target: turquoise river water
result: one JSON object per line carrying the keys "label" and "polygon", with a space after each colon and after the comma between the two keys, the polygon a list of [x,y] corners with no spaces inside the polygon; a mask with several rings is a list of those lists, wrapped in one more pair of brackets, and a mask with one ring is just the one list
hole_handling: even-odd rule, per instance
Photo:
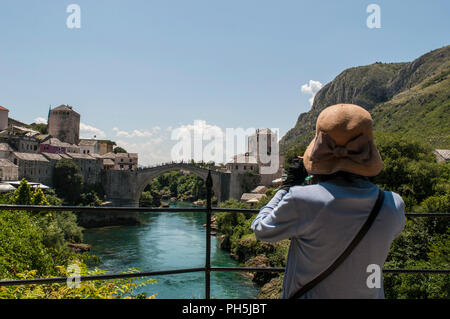
{"label": "turquoise river water", "polygon": [[[137,268],[141,271],[151,271],[198,267],[203,267],[205,262],[205,249],[206,243],[205,236],[205,213],[166,213],[149,213],[141,214],[141,224],[134,226],[117,226],[84,230],[84,242],[91,245],[91,254],[99,257],[102,262],[97,266],[112,273],[125,272],[131,268]],[[190,273],[150,277],[157,280],[157,282],[141,288],[135,293],[145,292],[149,296],[157,292],[157,298],[166,299],[188,298],[189,299],[204,298],[205,283],[204,272]],[[235,272],[211,272],[211,297],[220,299],[237,298],[256,298],[259,290],[248,277],[241,273]],[[211,240],[211,266],[238,266],[237,262],[230,257],[228,252],[217,248],[217,239],[212,235]],[[187,207],[188,203],[177,203],[175,207]]]}

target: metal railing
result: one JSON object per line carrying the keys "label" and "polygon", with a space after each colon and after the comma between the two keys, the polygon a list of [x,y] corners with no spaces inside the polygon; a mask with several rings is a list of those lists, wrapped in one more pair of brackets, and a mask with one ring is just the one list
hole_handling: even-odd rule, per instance
{"label": "metal railing", "polygon": [[[92,207],[70,206],[47,206],[25,205],[0,205],[0,210],[50,211],[55,212],[69,211],[82,212],[105,212],[112,213],[116,212],[129,213],[150,213],[159,212],[170,213],[189,212],[206,213],[206,246],[205,267],[188,268],[142,272],[81,276],[79,277],[80,281],[88,281],[118,279],[144,277],[166,275],[199,272],[205,272],[205,299],[210,299],[211,286],[210,284],[211,280],[210,275],[212,271],[231,271],[254,272],[284,272],[286,268],[272,267],[217,267],[211,266],[211,218],[213,212],[248,213],[258,213],[260,210],[252,209],[218,208],[213,208],[211,204],[212,194],[212,182],[211,173],[209,172],[206,182],[207,198],[206,208],[159,208],[137,207]],[[70,277],[57,277],[53,278],[45,278],[10,280],[0,280],[0,286],[39,284],[65,283]],[[450,274],[450,269],[383,269],[383,273],[417,273],[440,274]],[[450,213],[406,213],[406,218],[427,217],[450,217]]]}

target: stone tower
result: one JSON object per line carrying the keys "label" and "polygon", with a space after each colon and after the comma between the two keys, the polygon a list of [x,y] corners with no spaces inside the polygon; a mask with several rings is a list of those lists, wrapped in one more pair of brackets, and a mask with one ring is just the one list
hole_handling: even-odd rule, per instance
{"label": "stone tower", "polygon": [[72,107],[67,105],[61,105],[57,107],[49,110],[48,121],[48,133],[52,136],[58,138],[60,141],[72,144],[79,144],[80,122],[80,114],[74,111]]}
{"label": "stone tower", "polygon": [[8,126],[8,118],[9,110],[6,108],[2,106],[0,106],[0,130],[3,130],[7,128]]}

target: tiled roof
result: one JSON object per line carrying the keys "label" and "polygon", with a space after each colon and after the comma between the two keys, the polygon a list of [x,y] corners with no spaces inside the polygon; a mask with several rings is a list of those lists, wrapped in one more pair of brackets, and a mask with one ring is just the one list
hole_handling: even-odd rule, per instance
{"label": "tiled roof", "polygon": [[50,153],[42,153],[42,155],[43,155],[47,158],[51,160],[58,160],[62,159],[62,156],[60,154]]}
{"label": "tiled roof", "polygon": [[8,111],[10,110],[2,106],[0,106],[0,110],[7,111]]}
{"label": "tiled roof", "polygon": [[38,134],[34,136],[34,137],[42,142],[48,139],[49,138],[50,138],[52,137],[48,134]]}
{"label": "tiled roof", "polygon": [[440,155],[440,156],[446,160],[450,160],[450,150],[446,149],[436,149],[435,152]]}
{"label": "tiled roof", "polygon": [[95,146],[98,142],[97,140],[87,139],[81,139],[78,145],[81,146]]}
{"label": "tiled roof", "polygon": [[71,154],[66,154],[75,159],[84,159],[95,160],[95,158],[87,154],[69,153]]}
{"label": "tiled roof", "polygon": [[115,157],[118,158],[137,158],[138,156],[138,154],[136,153],[119,153],[115,154]]}
{"label": "tiled roof", "polygon": [[58,138],[52,137],[50,138],[41,144],[47,144],[60,147],[66,147],[70,146],[70,144],[60,141]]}
{"label": "tiled roof", "polygon": [[50,162],[41,154],[31,153],[13,152],[12,152],[16,157],[22,160],[40,161],[45,162]]}
{"label": "tiled roof", "polygon": [[265,194],[246,193],[242,194],[240,201],[248,201],[252,199],[256,199],[258,200],[266,196]]}
{"label": "tiled roof", "polygon": [[9,144],[5,143],[0,143],[0,151],[13,151],[13,149],[11,148]]}
{"label": "tiled roof", "polygon": [[16,165],[10,161],[6,159],[0,158],[0,167],[17,167],[17,165]]}
{"label": "tiled roof", "polygon": [[103,165],[114,166],[115,164],[113,160],[109,159],[103,159]]}
{"label": "tiled roof", "polygon": [[100,157],[105,158],[113,159],[117,156],[115,156],[116,154],[112,152],[109,152],[104,154]]}
{"label": "tiled roof", "polygon": [[251,193],[260,194],[265,194],[267,190],[267,187],[263,186],[257,186],[256,188],[251,191]]}
{"label": "tiled roof", "polygon": [[246,163],[247,164],[257,164],[257,161],[255,156],[244,154],[238,154],[233,157],[233,160],[232,160],[227,163],[233,163],[238,164],[242,163],[242,164]]}

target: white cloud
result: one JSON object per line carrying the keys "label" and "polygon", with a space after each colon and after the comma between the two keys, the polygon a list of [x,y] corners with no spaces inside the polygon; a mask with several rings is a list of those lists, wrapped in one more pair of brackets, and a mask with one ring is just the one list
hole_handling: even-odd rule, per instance
{"label": "white cloud", "polygon": [[305,94],[311,94],[312,96],[309,100],[311,107],[314,101],[314,98],[316,94],[322,87],[322,83],[318,81],[311,80],[310,80],[308,85],[308,83],[301,86],[301,92]]}
{"label": "white cloud", "polygon": [[116,127],[115,127],[112,129],[116,132],[116,136],[119,137],[131,138],[142,137],[150,137],[153,135],[152,131],[157,132],[161,129],[157,126],[150,131],[146,130],[134,130],[130,133],[131,132],[121,130]]}
{"label": "white cloud", "polygon": [[38,117],[34,119],[34,123],[39,124],[47,124],[47,119],[46,119],[42,117]]}
{"label": "white cloud", "polygon": [[97,138],[106,138],[106,136],[105,132],[100,129],[97,128],[83,123],[80,123],[80,137],[83,138],[94,138],[94,136]]}
{"label": "white cloud", "polygon": [[171,145],[167,143],[163,143],[166,141],[167,137],[163,136],[159,136],[154,138],[148,138],[144,140],[136,140],[132,141],[123,139],[116,141],[116,144],[121,147],[122,147],[130,153],[138,153],[138,158],[139,164],[145,166],[149,165],[158,164],[171,161],[170,154]]}

